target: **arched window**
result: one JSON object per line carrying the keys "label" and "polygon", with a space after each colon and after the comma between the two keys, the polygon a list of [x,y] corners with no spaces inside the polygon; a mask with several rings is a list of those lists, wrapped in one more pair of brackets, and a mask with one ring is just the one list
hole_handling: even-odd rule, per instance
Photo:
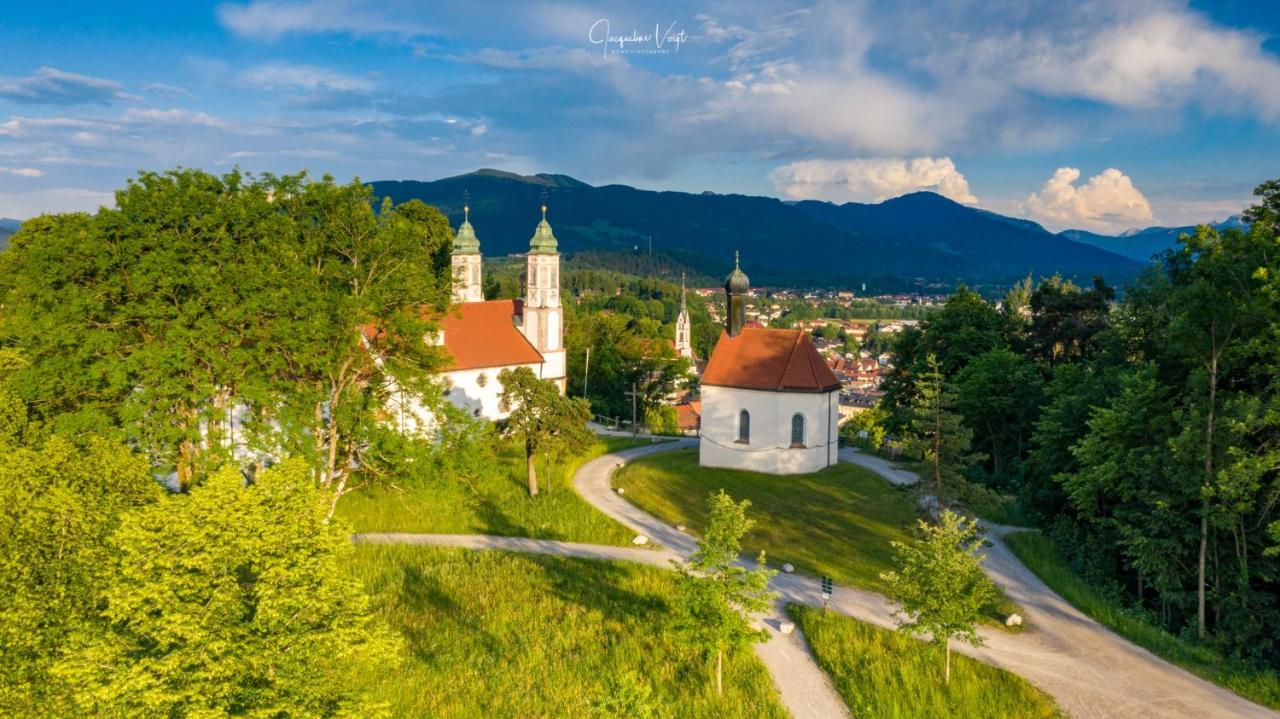
{"label": "arched window", "polygon": [[738,418],[738,435],[737,442],[745,444],[749,443],[750,439],[750,416],[747,410],[744,409],[740,411]]}
{"label": "arched window", "polygon": [[803,413],[795,413],[791,419],[791,444],[792,448],[803,448],[805,445],[805,419]]}

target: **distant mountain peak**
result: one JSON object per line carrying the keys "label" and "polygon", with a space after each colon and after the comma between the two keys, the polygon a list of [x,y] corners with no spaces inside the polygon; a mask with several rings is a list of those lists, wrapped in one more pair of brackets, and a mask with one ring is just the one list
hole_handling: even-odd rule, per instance
{"label": "distant mountain peak", "polygon": [[455,180],[473,177],[487,177],[514,181],[522,183],[564,188],[573,187],[591,187],[590,185],[567,175],[559,174],[540,173],[530,176],[492,168],[482,168],[477,170],[442,180]]}

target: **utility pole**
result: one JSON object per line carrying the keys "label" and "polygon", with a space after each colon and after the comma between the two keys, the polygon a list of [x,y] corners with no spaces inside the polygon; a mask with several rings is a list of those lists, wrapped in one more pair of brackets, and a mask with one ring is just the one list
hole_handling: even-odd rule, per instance
{"label": "utility pole", "polygon": [[633,434],[639,435],[637,420],[637,404],[638,392],[636,387],[636,383],[633,382],[632,390],[624,392],[624,395],[630,397],[632,401],[633,419],[632,426],[633,430]]}
{"label": "utility pole", "polygon": [[588,397],[589,368],[590,346],[587,346],[585,351],[584,370],[584,377],[583,396]]}

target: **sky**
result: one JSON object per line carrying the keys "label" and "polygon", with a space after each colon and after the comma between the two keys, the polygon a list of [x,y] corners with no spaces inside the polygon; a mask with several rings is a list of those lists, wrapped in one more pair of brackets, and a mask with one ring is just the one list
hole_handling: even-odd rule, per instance
{"label": "sky", "polygon": [[623,183],[645,188],[868,202],[926,189],[984,209],[1034,219],[1051,229],[1078,228],[1110,233],[1153,225],[1179,225],[1225,219],[1249,204],[1253,187],[1280,172],[1280,2],[1135,0],[1096,2],[761,2],[661,3],[412,2],[400,0],[262,0],[71,3],[0,2],[0,218],[98,208],[136,172],[181,166],[224,171],[329,174],[340,180],[436,179],[488,167],[520,173],[561,173],[594,184]]}

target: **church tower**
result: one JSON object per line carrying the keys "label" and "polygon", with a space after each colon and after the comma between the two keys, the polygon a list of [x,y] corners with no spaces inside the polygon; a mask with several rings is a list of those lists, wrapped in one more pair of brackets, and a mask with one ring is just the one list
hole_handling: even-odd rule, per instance
{"label": "church tower", "polygon": [[675,325],[675,349],[680,356],[693,360],[693,355],[691,344],[691,324],[687,306],[685,282],[684,276],[682,273],[681,296],[680,308]]}
{"label": "church tower", "polygon": [[739,264],[739,253],[735,250],[735,268],[725,281],[726,299],[726,331],[731,338],[737,336],[745,326],[747,295],[749,288],[749,279],[741,270]]}
{"label": "church tower", "polygon": [[555,381],[563,393],[566,386],[566,365],[563,341],[563,309],[561,305],[559,279],[560,260],[556,239],[546,218],[547,208],[545,204],[541,207],[542,217],[530,241],[525,280],[526,287],[523,308],[522,333],[544,357],[543,378]]}
{"label": "church tower", "polygon": [[482,280],[482,258],[479,242],[469,221],[469,204],[464,204],[464,219],[456,234],[451,255],[452,277],[452,302],[456,304],[474,302],[480,302],[484,300]]}

